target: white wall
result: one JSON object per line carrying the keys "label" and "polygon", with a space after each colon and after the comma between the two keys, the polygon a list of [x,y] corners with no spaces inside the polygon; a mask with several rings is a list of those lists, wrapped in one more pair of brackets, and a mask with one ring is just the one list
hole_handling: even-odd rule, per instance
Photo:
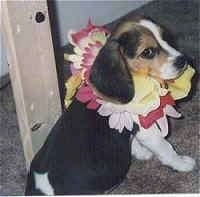
{"label": "white wall", "polygon": [[57,15],[59,22],[59,29],[61,36],[61,44],[64,45],[67,41],[67,33],[69,29],[79,30],[80,28],[85,27],[89,18],[90,17],[95,24],[99,25],[103,25],[107,23],[109,23],[122,16],[135,9],[148,2],[149,0],[115,1],[68,1],[56,0]]}

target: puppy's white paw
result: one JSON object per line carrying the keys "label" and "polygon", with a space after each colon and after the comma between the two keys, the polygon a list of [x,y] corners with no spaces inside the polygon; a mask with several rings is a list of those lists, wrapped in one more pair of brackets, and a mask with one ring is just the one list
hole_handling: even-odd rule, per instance
{"label": "puppy's white paw", "polygon": [[192,170],[195,166],[195,160],[192,158],[188,156],[179,156],[173,161],[172,168],[181,172],[188,172]]}
{"label": "puppy's white paw", "polygon": [[153,154],[150,150],[146,149],[147,148],[140,147],[139,151],[138,149],[136,150],[137,149],[133,150],[135,149],[132,150],[132,155],[133,155],[137,158],[135,159],[142,160],[148,160],[152,158]]}

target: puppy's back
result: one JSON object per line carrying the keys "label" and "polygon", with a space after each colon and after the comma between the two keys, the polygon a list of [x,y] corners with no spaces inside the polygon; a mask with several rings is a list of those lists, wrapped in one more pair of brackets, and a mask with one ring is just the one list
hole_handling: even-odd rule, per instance
{"label": "puppy's back", "polygon": [[52,130],[41,150],[37,153],[32,162],[27,184],[26,195],[42,194],[35,187],[34,173],[44,174],[44,173],[48,172],[48,176],[49,182],[54,190],[54,194],[88,194],[101,193],[120,183],[127,173],[131,159],[129,141],[130,134],[125,132],[122,134],[114,130],[109,128],[107,120],[97,114],[95,111],[86,109],[84,104],[74,101],[66,112],[64,112]]}

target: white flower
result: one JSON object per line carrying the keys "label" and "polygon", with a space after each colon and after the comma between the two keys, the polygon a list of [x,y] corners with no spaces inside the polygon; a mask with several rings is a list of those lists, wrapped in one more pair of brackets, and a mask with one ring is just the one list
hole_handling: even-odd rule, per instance
{"label": "white flower", "polygon": [[100,107],[98,110],[98,113],[103,116],[109,116],[109,124],[110,128],[116,129],[117,130],[121,133],[123,130],[125,128],[130,131],[132,131],[134,122],[135,121],[139,120],[138,119],[136,115],[134,115],[125,108],[124,109],[124,105],[119,105],[103,101],[100,101],[102,105]]}

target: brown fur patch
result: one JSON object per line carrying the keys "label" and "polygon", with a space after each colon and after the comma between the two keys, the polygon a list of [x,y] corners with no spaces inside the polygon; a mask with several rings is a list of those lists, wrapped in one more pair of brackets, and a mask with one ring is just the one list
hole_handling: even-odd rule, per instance
{"label": "brown fur patch", "polygon": [[[136,54],[134,58],[131,58],[125,57],[127,62],[129,66],[132,71],[136,72],[141,69],[142,70],[144,69],[149,71],[149,74],[153,76],[158,77],[160,76],[160,69],[161,71],[163,65],[167,62],[168,55],[159,45],[156,39],[152,33],[146,28],[138,24],[138,21],[127,21],[120,24],[119,24],[115,30],[112,35],[112,38],[118,39],[123,33],[131,31],[139,31],[141,34],[140,39],[140,43],[137,50]],[[159,49],[159,53],[152,59],[145,59],[140,56],[140,54],[146,49],[151,47]],[[158,27],[160,31],[161,32],[162,32],[161,28]],[[124,49],[120,50],[123,51],[123,50]]]}
{"label": "brown fur patch", "polygon": [[[128,59],[127,57],[127,61],[130,67],[133,71],[137,71],[141,69],[148,69],[150,75],[155,76],[160,76],[160,70],[164,64],[166,62],[167,62],[168,55],[167,54],[164,50],[162,50],[154,37],[151,33],[152,32],[143,32],[141,36],[141,39],[140,44],[136,53],[136,56],[132,59]],[[154,58],[150,59],[147,59],[143,58],[140,56],[143,51],[148,48],[152,48],[150,47],[157,48],[158,48],[159,52],[159,53],[156,54]]]}

